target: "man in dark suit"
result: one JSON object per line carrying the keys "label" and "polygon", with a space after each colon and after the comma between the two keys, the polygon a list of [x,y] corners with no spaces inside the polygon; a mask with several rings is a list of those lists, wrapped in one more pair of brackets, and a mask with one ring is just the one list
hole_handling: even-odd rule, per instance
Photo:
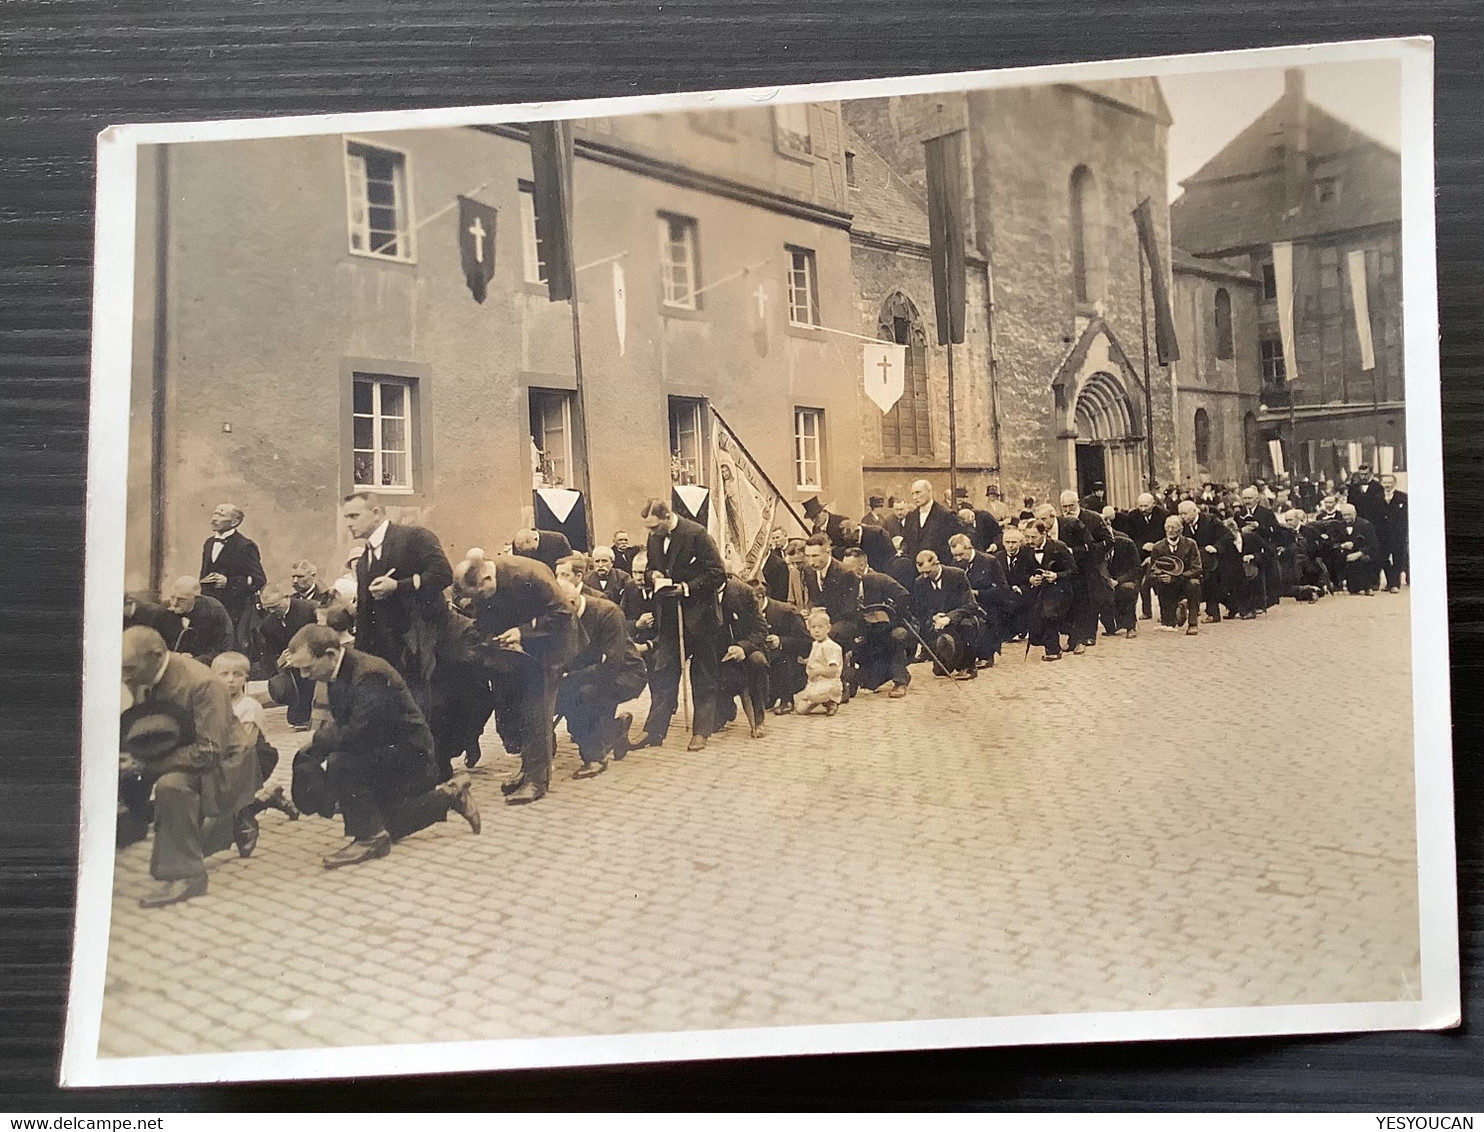
{"label": "man in dark suit", "polygon": [[1004,615],[1009,604],[1010,591],[1005,569],[998,558],[975,548],[971,536],[966,532],[952,536],[951,545],[955,567],[963,570],[984,618],[984,629],[978,636],[975,653],[980,666],[992,667],[1002,646]]}
{"label": "man in dark suit", "polygon": [[1023,599],[1027,645],[1044,647],[1043,661],[1058,661],[1062,657],[1061,637],[1063,624],[1071,609],[1070,587],[1076,571],[1076,563],[1071,551],[1063,542],[1049,538],[1047,521],[1037,518],[1025,529],[1023,545],[1015,549],[1013,539],[1006,546],[1014,551],[1009,557],[1007,573],[1011,590]]}
{"label": "man in dark suit", "polygon": [[1062,521],[1075,521],[1085,533],[1079,545],[1067,541],[1077,561],[1078,577],[1074,607],[1076,641],[1086,646],[1095,646],[1099,622],[1105,614],[1111,616],[1113,612],[1112,583],[1107,571],[1107,558],[1112,549],[1112,535],[1099,512],[1082,506],[1075,491],[1063,491],[1060,496]]}
{"label": "man in dark suit", "polygon": [[180,635],[182,627],[179,617],[169,611],[166,606],[135,593],[125,593],[123,608],[123,627],[144,626],[154,629],[168,642],[174,642]]}
{"label": "man in dark suit", "polygon": [[1384,522],[1385,502],[1383,485],[1373,478],[1371,466],[1363,463],[1356,470],[1347,487],[1345,502],[1355,507],[1358,518],[1365,520],[1378,531]]}
{"label": "man in dark suit", "polygon": [[1114,508],[1106,507],[1103,515],[1113,539],[1113,545],[1108,558],[1106,570],[1113,586],[1113,606],[1111,614],[1105,612],[1103,623],[1105,635],[1112,636],[1123,630],[1128,640],[1137,637],[1137,604],[1145,573],[1143,558],[1138,545],[1121,529],[1113,525],[1109,514]]}
{"label": "man in dark suit", "polygon": [[896,553],[894,545],[883,529],[877,526],[862,524],[846,519],[841,522],[841,542],[832,545],[832,554],[837,558],[841,558],[847,549],[854,546],[859,547],[865,552],[872,570],[883,571]]}
{"label": "man in dark suit", "polygon": [[[1153,495],[1147,492],[1139,495],[1134,510],[1119,513],[1123,531],[1132,540],[1139,552],[1141,562],[1146,562],[1153,545],[1164,537],[1164,521],[1169,514],[1158,506]],[[1140,599],[1142,606],[1142,619],[1152,619],[1152,581],[1146,574],[1140,589]]]}
{"label": "man in dark suit", "polygon": [[[1220,599],[1214,580],[1221,543],[1230,538],[1229,533],[1215,516],[1203,510],[1192,500],[1184,500],[1178,506],[1178,516],[1181,521],[1184,535],[1197,545],[1200,551],[1201,567],[1197,585],[1204,591],[1205,607],[1204,620],[1210,624],[1221,620]],[[1193,620],[1197,614],[1192,600],[1190,615]]]}
{"label": "man in dark suit", "polygon": [[1282,591],[1282,580],[1279,572],[1277,555],[1266,553],[1279,539],[1279,523],[1277,515],[1254,484],[1240,490],[1238,501],[1231,515],[1240,527],[1254,526],[1265,551],[1256,584],[1256,608],[1259,613],[1279,603]]}
{"label": "man in dark suit", "polygon": [[574,608],[557,583],[554,573],[540,562],[511,554],[487,558],[481,550],[472,550],[454,572],[454,588],[473,619],[473,655],[485,667],[497,692],[502,723],[519,745],[521,772],[500,786],[508,804],[519,805],[539,801],[549,790],[553,748],[553,722],[561,673],[582,644]]}
{"label": "man in dark suit", "polygon": [[601,545],[593,549],[591,556],[592,568],[582,580],[585,586],[622,608],[628,590],[634,583],[630,574],[617,566],[614,551],[610,546]]}
{"label": "man in dark suit", "polygon": [[769,595],[767,586],[760,577],[752,581],[753,596],[764,625],[763,652],[768,662],[768,679],[767,702],[774,715],[786,715],[794,709],[794,693],[802,690],[807,680],[804,671],[804,662],[812,645],[804,619],[797,607],[785,601],[777,601]]}
{"label": "man in dark suit", "polygon": [[517,531],[512,542],[512,549],[515,554],[542,562],[554,571],[557,563],[562,559],[573,554],[573,548],[565,534],[558,532],[530,529],[522,529]]}
{"label": "man in dark suit", "polygon": [[1409,513],[1407,493],[1396,489],[1396,476],[1384,473],[1380,478],[1383,495],[1380,524],[1375,524],[1380,545],[1379,563],[1384,576],[1383,583],[1388,593],[1399,592],[1402,576],[1410,583],[1409,558]]}
{"label": "man in dark suit", "polygon": [[[278,674],[281,659],[294,635],[303,627],[317,623],[317,606],[306,600],[291,594],[282,584],[270,582],[264,585],[258,596],[259,613],[254,634],[254,650],[248,653],[259,669],[269,675]],[[307,730],[313,709],[314,684],[302,679],[290,668],[282,682],[289,697],[286,701],[288,723],[297,730]]]}
{"label": "man in dark suit", "polygon": [[862,516],[860,520],[861,525],[870,525],[878,527],[883,527],[886,521],[885,498],[876,494],[868,498],[868,509]]}
{"label": "man in dark suit", "polygon": [[860,548],[849,548],[842,560],[842,567],[856,579],[858,618],[857,638],[853,650],[856,683],[861,688],[874,692],[890,683],[889,698],[903,698],[911,681],[909,666],[917,646],[905,622],[912,612],[910,594],[892,576],[871,569],[865,551]]}
{"label": "man in dark suit", "polygon": [[881,525],[888,537],[894,540],[904,535],[904,521],[910,506],[907,500],[901,500],[893,499],[890,505],[889,513],[884,515]]}
{"label": "man in dark suit", "polygon": [[339,634],[328,626],[312,625],[300,629],[289,643],[286,660],[305,681],[326,683],[331,716],[294,760],[297,768],[322,766],[329,793],[338,806],[350,843],[323,859],[324,868],[333,869],[387,856],[394,842],[445,818],[450,809],[460,814],[477,835],[482,823],[466,777],[438,784],[435,770],[432,734],[404,679],[385,660],[342,645]]}
{"label": "man in dark suit", "polygon": [[174,642],[167,642],[173,651],[189,655],[207,665],[221,652],[236,650],[236,641],[232,618],[219,601],[202,593],[200,582],[189,576],[182,576],[173,583],[167,596],[166,609],[179,620],[180,630]]}
{"label": "man in dark suit", "polygon": [[1272,552],[1261,525],[1249,514],[1244,522],[1230,516],[1224,523],[1230,537],[1219,544],[1215,577],[1208,579],[1208,583],[1218,590],[1220,599],[1226,605],[1228,616],[1243,620],[1254,619],[1264,600],[1263,571],[1269,562]]}
{"label": "man in dark suit", "polygon": [[239,528],[244,516],[243,510],[230,502],[216,506],[210,520],[213,533],[203,544],[199,577],[202,593],[220,602],[227,612],[234,631],[266,579],[257,545],[241,533]]}
{"label": "man in dark suit", "polygon": [[614,533],[611,545],[614,555],[615,565],[632,576],[636,573],[634,565],[635,557],[641,552],[641,548],[631,543],[629,532],[617,529]]}
{"label": "man in dark suit", "polygon": [[1001,527],[997,519],[989,511],[972,507],[966,503],[958,509],[957,514],[962,532],[968,535],[975,550],[985,552],[1000,545],[1002,537]]}
{"label": "man in dark suit", "polygon": [[656,636],[656,661],[651,686],[651,708],[642,733],[634,748],[663,745],[678,703],[683,656],[689,656],[694,715],[688,751],[701,751],[717,726],[720,694],[721,632],[718,597],[726,581],[726,571],[718,547],[701,525],[673,513],[668,502],[654,497],[646,502],[640,512],[649,534],[646,549],[648,579],[655,596]]}
{"label": "man in dark suit", "polygon": [[721,672],[723,704],[721,708],[722,718],[728,721],[735,717],[735,702],[740,699],[752,739],[765,735],[765,718],[767,709],[769,664],[766,650],[767,624],[758,604],[753,586],[740,578],[729,577],[721,598],[722,643]]}
{"label": "man in dark suit", "polygon": [[1379,584],[1378,558],[1380,553],[1379,542],[1374,525],[1359,516],[1356,507],[1347,501],[1338,505],[1340,520],[1333,531],[1332,536],[1344,561],[1345,588],[1349,594],[1372,595]]}
{"label": "man in dark suit", "polygon": [[916,561],[918,576],[912,592],[912,612],[919,634],[929,643],[934,660],[934,675],[947,675],[970,680],[976,676],[975,651],[978,635],[982,628],[982,616],[964,572],[956,567],[944,566],[932,550],[919,551]]}
{"label": "man in dark suit", "polygon": [[139,901],[144,907],[160,907],[205,894],[208,885],[204,857],[228,847],[236,838],[248,854],[256,840],[256,820],[238,818],[262,784],[252,738],[234,716],[227,687],[196,659],[167,650],[165,641],[154,629],[136,625],[123,631],[121,678],[133,704],[121,717],[121,753],[138,771],[146,792],[153,785],[155,835],[149,871],[158,884]]}
{"label": "man in dark suit", "polygon": [[290,581],[293,588],[293,596],[308,602],[318,608],[326,608],[335,598],[334,592],[320,587],[317,572],[317,566],[310,560],[302,559],[293,563],[290,568]]}
{"label": "man in dark suit", "polygon": [[805,542],[802,576],[806,598],[805,612],[819,607],[829,615],[832,625],[831,636],[847,653],[851,648],[858,631],[859,609],[855,579],[832,557],[832,547],[828,536],[821,533],[810,536]]}
{"label": "man in dark suit", "polygon": [[901,554],[915,565],[921,550],[932,550],[940,563],[951,559],[949,540],[952,535],[959,532],[959,518],[934,500],[932,484],[925,479],[913,482],[911,490],[911,506],[903,520]]}
{"label": "man in dark suit", "polygon": [[627,755],[632,713],[616,714],[619,705],[638,696],[644,690],[647,669],[625,627],[623,613],[612,601],[589,590],[578,577],[582,556],[573,556],[558,563],[555,578],[573,606],[585,643],[566,665],[556,699],[556,712],[566,719],[567,728],[577,746],[581,764],[572,777],[579,779],[593,778],[607,770],[609,753],[618,761]]}
{"label": "man in dark suit", "polygon": [[788,540],[782,528],[773,527],[769,535],[769,548],[759,571],[759,575],[767,586],[770,594],[775,600],[786,601],[789,587],[789,568],[785,556],[785,552]]}
{"label": "man in dark suit", "polygon": [[[1153,547],[1149,563],[1159,601],[1161,631],[1177,632],[1183,621],[1187,635],[1197,634],[1197,609],[1200,601],[1204,570],[1204,550],[1186,532],[1192,524],[1186,524],[1179,515],[1166,518],[1164,538]],[[1213,541],[1211,559],[1213,563],[1217,552]],[[1186,503],[1195,508],[1192,501],[1182,501],[1182,509]]]}
{"label": "man in dark suit", "polygon": [[445,591],[452,582],[452,569],[435,535],[422,527],[389,522],[380,498],[370,491],[357,491],[345,496],[341,511],[352,537],[365,540],[365,551],[356,561],[357,595],[355,631],[356,650],[383,658],[401,674],[420,703],[427,704],[429,684],[436,665],[436,640],[448,625]]}

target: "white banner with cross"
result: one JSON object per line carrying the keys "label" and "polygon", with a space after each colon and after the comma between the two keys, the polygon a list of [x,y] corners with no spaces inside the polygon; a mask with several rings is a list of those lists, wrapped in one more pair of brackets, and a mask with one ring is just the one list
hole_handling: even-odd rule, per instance
{"label": "white banner with cross", "polygon": [[863,345],[863,378],[866,395],[885,413],[889,411],[903,395],[905,386],[906,347],[900,344],[871,342]]}

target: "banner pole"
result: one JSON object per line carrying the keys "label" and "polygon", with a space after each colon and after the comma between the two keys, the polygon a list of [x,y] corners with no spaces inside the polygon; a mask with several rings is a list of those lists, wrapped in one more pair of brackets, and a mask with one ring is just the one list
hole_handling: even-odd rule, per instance
{"label": "banner pole", "polygon": [[755,458],[740,439],[739,435],[729,424],[721,413],[713,405],[710,412],[731,436],[740,450],[758,470],[767,484],[799,524],[806,531],[812,531],[812,524],[805,522],[788,499],[776,486],[768,475],[762,463]]}

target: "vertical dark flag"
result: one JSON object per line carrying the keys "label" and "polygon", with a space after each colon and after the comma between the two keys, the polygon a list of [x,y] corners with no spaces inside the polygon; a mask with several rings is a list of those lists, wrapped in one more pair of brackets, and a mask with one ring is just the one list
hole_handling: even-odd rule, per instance
{"label": "vertical dark flag", "polygon": [[1164,366],[1181,358],[1175,330],[1170,299],[1154,228],[1151,200],[1146,196],[1133,212],[1141,248],[1150,268],[1152,301],[1154,309],[1157,360]]}
{"label": "vertical dark flag", "polygon": [[488,284],[492,280],[494,272],[496,210],[490,206],[460,195],[458,199],[458,240],[462,269],[468,286],[476,302],[483,303],[486,297]]}
{"label": "vertical dark flag", "polygon": [[554,302],[569,300],[573,295],[572,227],[572,191],[573,137],[570,121],[546,121],[530,123],[529,132],[534,187],[533,203],[542,243],[542,257],[546,263],[549,299]]}
{"label": "vertical dark flag", "polygon": [[928,140],[924,144],[926,167],[931,264],[936,308],[938,341],[940,345],[964,342],[966,305],[962,164],[962,130]]}

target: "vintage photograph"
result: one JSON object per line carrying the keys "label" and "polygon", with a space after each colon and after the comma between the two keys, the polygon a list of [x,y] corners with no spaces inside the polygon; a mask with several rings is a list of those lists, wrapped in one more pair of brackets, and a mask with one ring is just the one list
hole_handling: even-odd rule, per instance
{"label": "vintage photograph", "polygon": [[66,1082],[323,1075],[899,1047],[1441,1026],[1457,1023],[1429,120],[1430,47],[1422,41],[1198,57],[547,108],[126,128],[100,140],[98,308],[87,623],[84,859]]}

